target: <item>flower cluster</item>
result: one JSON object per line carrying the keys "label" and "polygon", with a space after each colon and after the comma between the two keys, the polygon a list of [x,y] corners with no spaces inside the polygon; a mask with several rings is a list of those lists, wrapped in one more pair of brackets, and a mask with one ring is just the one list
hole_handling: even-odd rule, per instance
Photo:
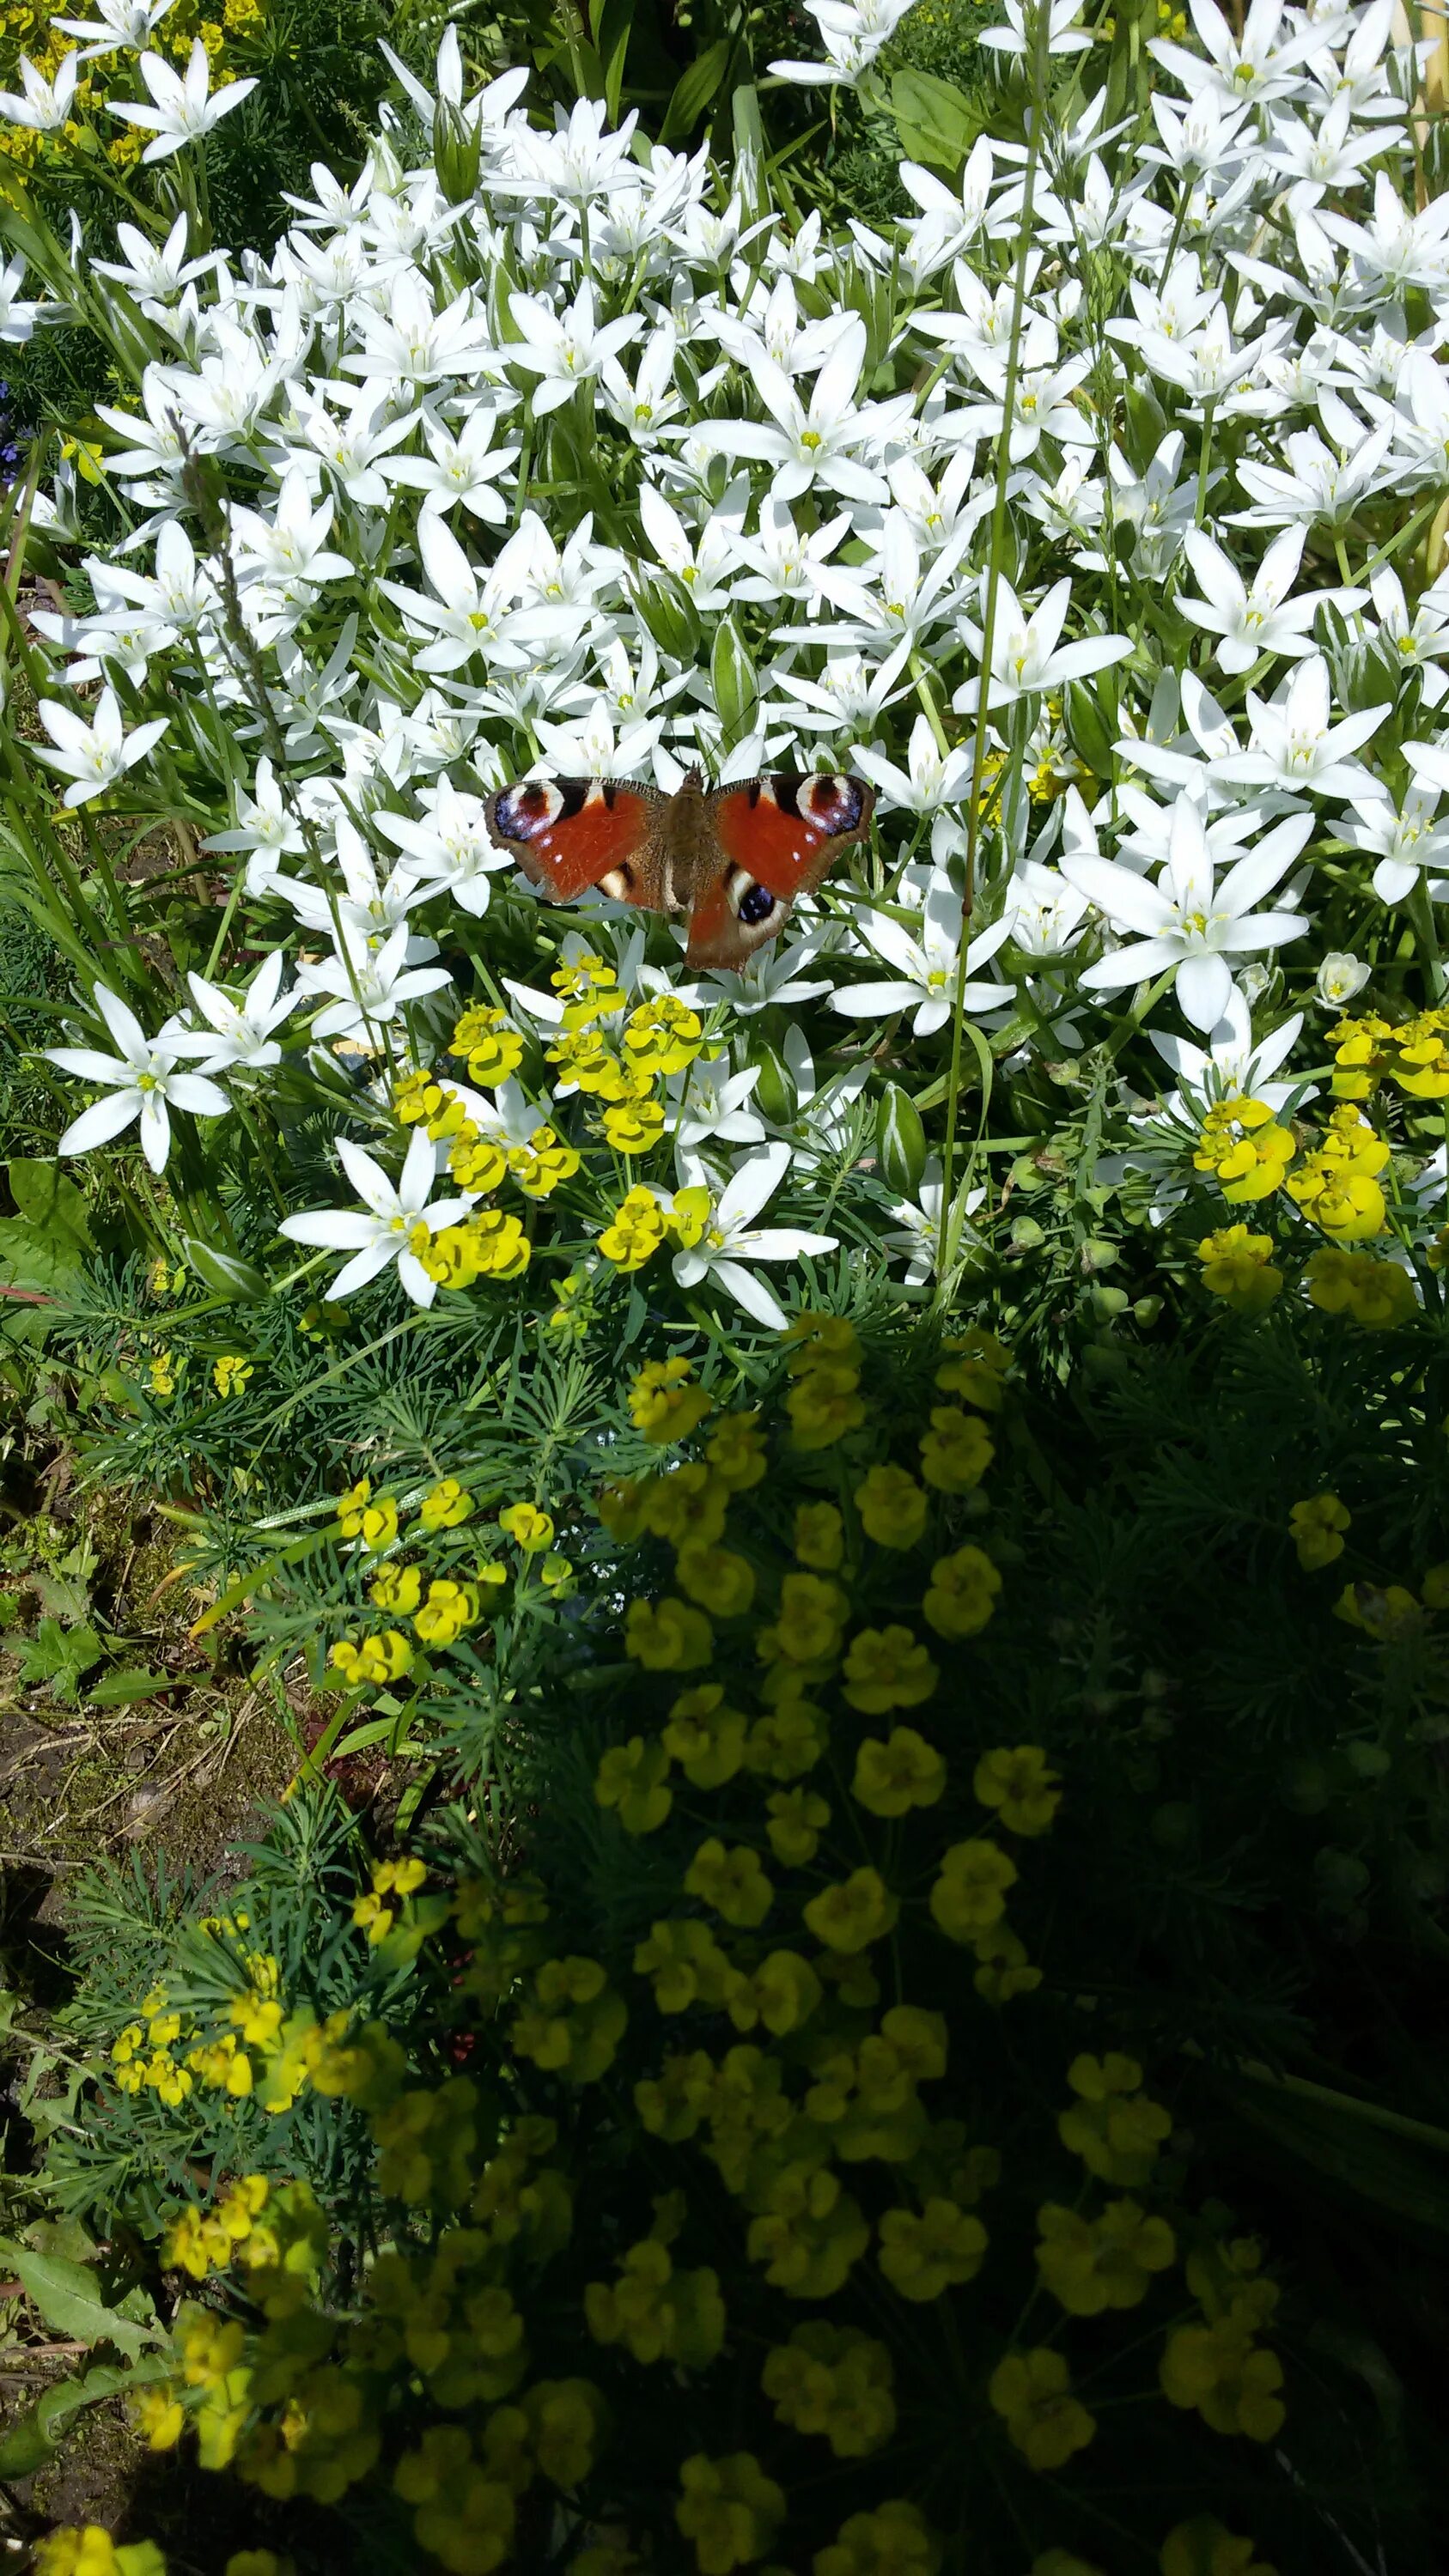
{"label": "flower cluster", "polygon": [[[90,1022],[53,1059],[106,1092],[66,1128],[67,1154],[126,1132],[216,1231],[196,1173],[224,1156],[255,1163],[290,1241],[344,1253],[334,1303],[391,1274],[411,1300],[517,1293],[543,1258],[562,1264],[562,1318],[649,1292],[692,1320],[731,1309],[772,1330],[812,1288],[792,1274],[844,1244],[874,1243],[919,1286],[973,1248],[958,1108],[965,1066],[986,1066],[986,1117],[1031,1132],[1106,1044],[1092,1183],[1131,1207],[1146,1169],[1155,1208],[1271,1199],[1342,1245],[1392,1232],[1405,1259],[1429,1241],[1444,1174],[1424,1112],[1444,1085],[1438,945],[1447,591],[1432,503],[1447,394],[1432,321],[1449,302],[1436,218],[1413,202],[1416,56],[1388,22],[1278,12],[1245,53],[1213,2],[1150,42],[1134,111],[1107,125],[1100,88],[1062,129],[1044,107],[1024,145],[977,144],[955,189],[908,160],[906,218],[838,235],[783,219],[750,155],[732,172],[652,146],[586,99],[539,131],[510,72],[470,97],[452,34],[429,89],[410,74],[351,191],[321,190],[254,276],[216,257],[141,280],[136,403],[105,406],[104,478],[141,523],[84,564],[87,600],[31,620],[45,762],[67,801],[184,826],[230,877],[208,969],[171,984],[97,960]],[[1310,1013],[1368,985],[1366,1016],[1336,1031],[1340,1097],[1390,1076],[1394,1130],[1370,1143],[1340,1122],[1308,1149],[1287,1115],[1309,1089]],[[308,1108],[333,1138],[346,1204],[297,1206],[280,1139]],[[823,80],[868,76],[893,16],[830,4]],[[149,154],[221,113],[147,52]],[[787,816],[869,814],[824,882]],[[1044,60],[1108,42],[1052,8]],[[661,807],[695,767],[728,792],[719,806]],[[801,1411],[849,1403],[822,1378],[801,1388]],[[539,890],[583,905],[581,926],[539,911]],[[640,906],[694,922],[686,952]],[[1023,12],[999,41],[1034,65]],[[51,542],[73,535],[63,493],[48,505]]]}
{"label": "flower cluster", "polygon": [[[1050,2559],[1078,2455],[1115,2453],[1114,2405],[1129,2397],[1193,2418],[1204,2440],[1274,2438],[1283,2366],[1261,2339],[1277,2298],[1256,2246],[1183,2198],[1173,2114],[1101,2021],[1062,2013],[1026,1943],[1053,1910],[1047,1844],[1073,1829],[1073,1775],[1042,1743],[1001,1741],[973,1723],[970,1675],[1008,1581],[989,1550],[995,1441],[1016,1431],[1011,1353],[981,1330],[948,1337],[910,1405],[876,1389],[862,1337],[838,1318],[806,1310],[785,1341],[772,1394],[727,1408],[677,1359],[637,1371],[630,1411],[657,1464],[599,1494],[614,1670],[633,1662],[593,1768],[595,1831],[616,1842],[630,1894],[599,1909],[544,1837],[525,1874],[448,1865],[441,1846],[378,1860],[350,1912],[365,1951],[409,1961],[424,2020],[442,2012],[429,2069],[378,2022],[342,2015],[321,2105],[366,2122],[381,2230],[358,2296],[328,2290],[324,2220],[309,2189],[233,2171],[172,2216],[163,2259],[230,2298],[230,2311],[180,2309],[169,2376],[142,2400],[146,2439],[163,2448],[194,2428],[204,2465],[232,2467],[266,2496],[329,2505],[385,2486],[424,2563],[459,2571],[521,2563],[546,2498],[600,2525],[585,2565],[660,2540],[700,2576],[783,2556],[821,2576],[939,2569],[955,2504],[910,2470],[899,2427],[966,2422]],[[1007,2026],[1038,2013],[1060,2116],[1009,2109],[994,2075],[1022,2043]],[[795,1400],[820,1372],[850,1379],[858,1417],[822,1449]],[[397,1542],[394,1499],[358,1484],[342,1511],[371,1562]],[[453,1478],[429,1494],[433,1531],[469,1530],[472,1498]],[[961,1685],[948,1694],[927,1636],[951,1640]],[[772,1565],[770,1532],[785,1527],[794,1553]]]}

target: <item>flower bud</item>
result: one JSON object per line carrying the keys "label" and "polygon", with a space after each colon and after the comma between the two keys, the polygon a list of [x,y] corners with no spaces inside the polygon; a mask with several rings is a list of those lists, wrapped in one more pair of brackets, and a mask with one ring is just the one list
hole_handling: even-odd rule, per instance
{"label": "flower bud", "polygon": [[449,100],[440,97],[435,108],[433,128],[433,155],[437,176],[448,202],[455,205],[469,202],[476,195],[481,155],[481,122],[475,114],[466,116]]}
{"label": "flower bud", "polygon": [[638,613],[660,651],[678,663],[689,664],[695,659],[701,636],[700,619],[685,584],[667,572],[657,572],[650,578],[638,577],[632,585],[633,602]]}
{"label": "flower bud", "polygon": [[765,1118],[777,1125],[790,1125],[799,1111],[797,1086],[787,1063],[777,1050],[760,1041],[752,1050],[751,1061],[759,1067],[759,1078],[753,1093],[753,1102]]}
{"label": "flower bud", "polygon": [[213,1295],[234,1301],[251,1301],[266,1297],[269,1283],[264,1274],[252,1264],[233,1254],[222,1252],[194,1237],[183,1237],[183,1248],[188,1265]]}
{"label": "flower bud", "polygon": [[1097,689],[1081,679],[1068,682],[1066,692],[1067,727],[1074,746],[1095,777],[1110,778],[1113,764],[1112,745],[1116,735],[1115,708],[1110,732]]}
{"label": "flower bud", "polygon": [[927,1155],[926,1137],[921,1117],[911,1096],[900,1086],[889,1082],[883,1089],[877,1106],[876,1147],[881,1173],[888,1185],[914,1201],[919,1191]]}
{"label": "flower bud", "polygon": [[756,728],[759,710],[759,684],[753,660],[731,617],[726,614],[718,624],[711,653],[711,680],[716,711],[719,717],[725,746],[730,749]]}

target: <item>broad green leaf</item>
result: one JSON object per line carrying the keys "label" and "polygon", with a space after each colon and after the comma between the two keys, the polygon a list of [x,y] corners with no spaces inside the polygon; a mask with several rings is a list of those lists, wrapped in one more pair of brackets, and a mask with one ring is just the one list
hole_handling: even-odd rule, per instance
{"label": "broad green leaf", "polygon": [[0,2478],[8,2481],[28,2477],[44,2465],[54,2454],[56,2444],[41,2422],[39,2407],[35,2406],[12,2423],[0,2439]]}
{"label": "broad green leaf", "polygon": [[12,1158],[7,1165],[8,1179],[20,1218],[58,1253],[76,1255],[94,1248],[85,1198],[79,1187],[55,1162],[31,1158]]}
{"label": "broad green leaf", "polygon": [[967,96],[951,82],[918,70],[906,67],[894,75],[891,87],[891,110],[907,157],[955,172],[962,164],[981,130],[978,116]]}
{"label": "broad green leaf", "polygon": [[101,2300],[94,2269],[56,2256],[37,2254],[9,2239],[0,2239],[0,2255],[21,2283],[22,2290],[45,2322],[58,2336],[91,2344],[110,2342],[134,2360],[154,2335]]}
{"label": "broad green leaf", "polygon": [[97,1632],[87,1624],[64,1630],[57,1619],[48,1617],[41,1619],[33,1638],[24,1641],[20,1648],[20,1680],[26,1688],[50,1682],[59,1696],[69,1697],[77,1687],[81,1674],[101,1659],[104,1650]]}

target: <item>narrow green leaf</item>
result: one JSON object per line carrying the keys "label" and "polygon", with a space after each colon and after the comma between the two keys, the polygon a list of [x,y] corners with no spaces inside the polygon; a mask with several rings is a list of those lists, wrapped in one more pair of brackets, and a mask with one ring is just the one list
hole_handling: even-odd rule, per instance
{"label": "narrow green leaf", "polygon": [[686,70],[676,85],[661,128],[660,139],[662,144],[676,143],[690,134],[723,85],[732,50],[729,38],[721,38],[705,50]]}
{"label": "narrow green leaf", "polygon": [[84,1694],[87,1704],[102,1707],[116,1707],[136,1704],[159,1696],[166,1691],[184,1687],[185,1677],[127,1667],[106,1675]]}

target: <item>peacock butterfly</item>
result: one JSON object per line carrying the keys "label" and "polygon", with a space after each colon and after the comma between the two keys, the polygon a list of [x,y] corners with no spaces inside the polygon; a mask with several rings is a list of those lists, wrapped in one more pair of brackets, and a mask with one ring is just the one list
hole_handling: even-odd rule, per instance
{"label": "peacock butterfly", "polygon": [[781,928],[797,896],[815,888],[842,850],[867,834],[876,791],[853,776],[836,773],[778,773],[710,791],[695,768],[672,796],[650,786],[572,778],[511,783],[490,796],[485,809],[490,838],[515,857],[524,874],[551,899],[565,903],[596,887],[614,900],[689,918],[687,961],[691,966],[738,969]]}

